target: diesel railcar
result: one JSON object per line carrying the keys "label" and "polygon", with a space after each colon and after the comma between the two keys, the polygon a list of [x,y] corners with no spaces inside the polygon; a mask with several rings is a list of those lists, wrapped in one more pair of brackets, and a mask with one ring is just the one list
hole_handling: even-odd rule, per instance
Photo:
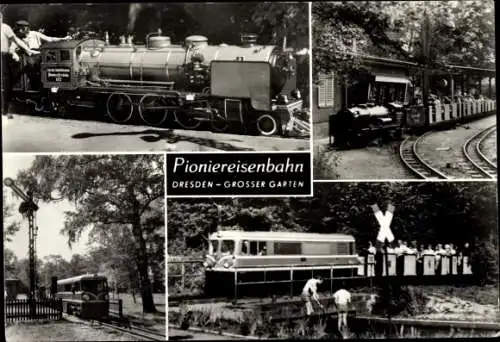
{"label": "diesel railcar", "polygon": [[[112,46],[103,40],[91,38],[49,43],[42,46],[41,57],[24,57],[26,65],[35,65],[30,73],[25,73],[15,89],[20,100],[32,104],[35,110],[65,113],[73,106],[105,110],[110,119],[118,123],[128,122],[136,112],[147,125],[156,126],[162,125],[170,114],[182,128],[195,129],[203,122],[210,122],[212,129],[219,132],[224,131],[233,124],[238,124],[264,135],[283,133],[292,117],[303,115],[303,103],[296,79],[297,65],[295,55],[274,45],[257,45],[255,35],[242,36],[242,46],[228,45],[210,45],[206,37],[199,35],[187,37],[183,44],[172,44],[169,37],[151,33],[146,39],[146,45],[137,46],[131,43]],[[39,89],[33,86],[40,83]]]}
{"label": "diesel railcar", "polygon": [[97,319],[106,318],[109,313],[109,299],[107,277],[96,274],[86,274],[64,279],[57,280],[57,292],[55,298],[61,298],[63,303],[63,312],[84,318],[93,319]]}
{"label": "diesel railcar", "polygon": [[233,231],[221,231],[210,235],[210,245],[205,263],[205,291],[207,295],[232,295],[236,289],[246,293],[262,291],[272,283],[273,291],[279,291],[280,283],[287,292],[293,282],[297,286],[296,290],[315,274],[321,275],[326,279],[357,276],[361,263],[356,253],[355,238],[349,235],[337,234],[322,234],[283,232],[255,232]]}

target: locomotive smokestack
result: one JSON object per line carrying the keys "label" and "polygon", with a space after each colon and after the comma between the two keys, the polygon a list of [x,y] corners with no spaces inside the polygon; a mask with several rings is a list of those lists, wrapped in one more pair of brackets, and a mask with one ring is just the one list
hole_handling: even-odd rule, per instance
{"label": "locomotive smokestack", "polygon": [[244,47],[250,47],[256,44],[258,36],[255,34],[241,34],[241,42]]}

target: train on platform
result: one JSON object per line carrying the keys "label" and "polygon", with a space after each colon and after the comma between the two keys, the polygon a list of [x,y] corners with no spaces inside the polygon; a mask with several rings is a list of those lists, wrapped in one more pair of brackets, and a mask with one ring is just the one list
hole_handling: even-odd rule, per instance
{"label": "train on platform", "polygon": [[[450,95],[447,103],[434,101],[435,95],[430,95],[430,100],[427,106],[422,105],[421,99],[417,101],[416,93],[417,85],[410,79],[408,70],[415,70],[422,67],[415,63],[406,62],[370,56],[362,56],[361,61],[364,66],[357,75],[351,77],[349,86],[341,85],[336,83],[331,87],[336,92],[343,94],[334,98],[341,103],[333,107],[333,112],[329,116],[329,131],[330,143],[343,147],[362,145],[375,138],[382,137],[398,139],[406,132],[420,132],[445,127],[449,127],[495,113],[496,109],[496,100],[464,98]],[[439,89],[444,92],[450,92],[449,87],[454,87],[453,79],[449,82],[451,75],[455,78],[463,78],[462,71],[472,69],[478,73],[495,77],[495,70],[468,68],[456,66],[447,66],[445,70],[428,70],[429,73],[439,73],[431,78],[439,85]],[[380,69],[380,65],[384,65],[384,69]],[[381,71],[376,71],[377,66]]]}
{"label": "train on platform", "polygon": [[63,309],[65,313],[87,319],[103,319],[108,317],[109,313],[109,294],[107,277],[97,274],[85,274],[77,276],[58,280],[54,276],[53,281],[57,282],[51,286],[52,296],[57,299],[62,299]]}
{"label": "train on platform", "polygon": [[40,56],[23,56],[21,75],[13,88],[16,100],[30,105],[35,112],[67,114],[71,108],[79,107],[102,111],[115,123],[125,123],[138,118],[148,126],[160,126],[169,118],[185,129],[196,129],[204,122],[209,123],[214,131],[223,132],[235,125],[265,136],[285,134],[305,117],[310,116],[304,107],[301,93],[297,86],[297,64],[298,54],[274,45],[257,45],[257,36],[252,34],[242,35],[242,45],[210,45],[206,37],[198,35],[188,36],[182,44],[172,44],[170,38],[158,32],[147,35],[145,45],[134,45],[130,37],[119,45],[110,45],[107,39],[87,38],[42,44]]}
{"label": "train on platform", "polygon": [[385,255],[381,254],[377,258],[373,255],[360,256],[357,252],[355,238],[345,234],[324,234],[289,232],[255,232],[226,230],[213,233],[209,238],[209,249],[204,262],[205,274],[205,295],[209,297],[226,296],[237,298],[242,296],[299,294],[307,280],[318,275],[324,279],[321,289],[333,291],[343,282],[349,287],[373,285],[383,278],[406,284],[436,284],[464,282],[472,282],[472,271],[467,257],[443,256],[437,261],[435,255],[424,255],[418,259],[416,254],[407,254],[400,257],[390,252],[385,263]]}

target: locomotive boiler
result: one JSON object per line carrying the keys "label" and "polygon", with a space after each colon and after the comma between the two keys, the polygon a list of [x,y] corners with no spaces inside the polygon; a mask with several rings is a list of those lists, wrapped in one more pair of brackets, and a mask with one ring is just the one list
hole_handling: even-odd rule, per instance
{"label": "locomotive boiler", "polygon": [[302,111],[302,101],[300,92],[296,87],[296,61],[294,55],[273,45],[257,45],[255,35],[242,36],[242,45],[210,45],[207,38],[199,35],[187,37],[182,44],[172,44],[170,38],[157,33],[146,36],[146,45],[138,46],[123,39],[120,45],[110,46],[106,40],[90,39],[48,43],[42,48],[41,77],[43,88],[34,108],[63,112],[67,111],[68,106],[103,107],[110,118],[116,123],[124,123],[130,120],[136,111],[145,123],[154,126],[162,125],[170,113],[183,128],[193,129],[208,120],[215,131],[223,131],[233,124],[241,124],[247,128],[255,127],[261,135],[272,135],[284,131],[291,118]]}

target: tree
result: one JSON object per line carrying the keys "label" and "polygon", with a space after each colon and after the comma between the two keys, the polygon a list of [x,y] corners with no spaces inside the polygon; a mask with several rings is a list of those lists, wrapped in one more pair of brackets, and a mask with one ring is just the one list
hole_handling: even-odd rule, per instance
{"label": "tree", "polygon": [[[413,2],[393,1],[347,1],[327,3],[313,3],[313,63],[315,74],[335,72],[344,76],[359,68],[355,54],[366,54],[433,64],[454,64],[489,68],[494,67],[495,45],[494,6],[492,1],[417,1]],[[425,49],[429,50],[429,55],[422,53]]]}
{"label": "tree", "polygon": [[[65,226],[62,233],[68,236],[69,245],[77,241],[85,229],[90,229],[91,233],[107,230],[112,225],[119,225],[124,229],[128,229],[133,238],[135,262],[139,275],[142,300],[144,312],[156,312],[153,300],[151,284],[148,275],[148,268],[150,264],[148,253],[148,241],[153,225],[147,223],[153,206],[161,208],[164,200],[164,181],[162,156],[152,155],[85,155],[83,156],[37,156],[29,169],[18,172],[18,182],[25,187],[33,189],[34,196],[46,202],[57,200],[64,198],[75,204],[75,211],[66,212]],[[163,222],[162,218],[157,218],[156,222]]]}

